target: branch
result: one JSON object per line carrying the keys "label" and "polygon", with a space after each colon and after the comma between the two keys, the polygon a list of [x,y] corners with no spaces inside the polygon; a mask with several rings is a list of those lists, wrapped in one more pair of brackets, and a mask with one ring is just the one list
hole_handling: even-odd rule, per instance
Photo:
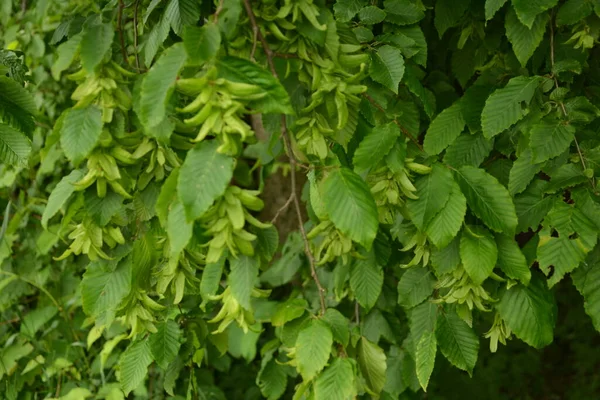
{"label": "branch", "polygon": [[291,194],[288,199],[283,206],[279,208],[274,217],[272,218],[271,223],[272,224],[274,224],[282,212],[288,208],[288,207],[292,202],[294,198],[294,196],[295,195]]}
{"label": "branch", "polygon": [[[325,291],[317,275],[315,258],[310,248],[310,244],[304,226],[299,198],[297,193],[296,184],[296,168],[298,164],[293,152],[285,115],[282,115],[281,122],[282,135],[289,160],[291,168],[290,174],[291,184],[291,193],[290,197],[293,201],[298,221],[299,228],[304,244],[305,253],[309,261],[312,277],[318,289],[321,310],[321,314],[324,314],[326,310],[325,297],[324,295]],[[261,32],[259,28],[249,0],[243,0],[244,6],[248,15],[255,36],[261,44],[264,52],[266,56],[270,71],[275,78],[279,79],[273,60],[273,53]]]}
{"label": "branch", "polygon": [[118,12],[117,17],[117,29],[119,36],[120,45],[122,54],[122,56],[126,65],[129,65],[123,32],[122,24],[123,16],[123,10],[125,6],[123,2],[123,0],[119,0]]}
{"label": "branch", "polygon": [[136,0],[135,2],[134,11],[133,21],[134,27],[134,44],[133,44],[135,55],[136,67],[139,73],[140,69],[140,64],[138,48],[138,12],[139,4],[140,0]]}

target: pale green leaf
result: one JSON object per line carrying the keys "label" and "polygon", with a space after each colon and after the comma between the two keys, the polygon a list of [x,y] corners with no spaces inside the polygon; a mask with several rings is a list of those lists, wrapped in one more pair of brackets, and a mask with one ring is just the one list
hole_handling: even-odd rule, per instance
{"label": "pale green leaf", "polygon": [[45,230],[47,227],[47,223],[63,206],[74,192],[76,188],[72,185],[83,177],[83,173],[79,170],[74,170],[68,175],[63,177],[50,194],[46,206],[42,215],[41,223]]}
{"label": "pale green leaf", "polygon": [[378,227],[378,213],[376,205],[368,187],[362,178],[349,169],[341,168],[330,172],[322,182],[320,189],[326,210],[331,220],[340,231],[369,250],[377,233]]}
{"label": "pale green leaf", "polygon": [[214,141],[203,141],[196,145],[193,149],[189,151],[179,173],[178,186],[178,195],[185,209],[185,213],[188,221],[196,220],[204,214],[217,198],[223,195],[233,175],[234,161],[232,157],[217,152],[218,143]]}
{"label": "pale green leaf", "polygon": [[249,310],[251,309],[251,293],[255,286],[258,280],[259,266],[258,260],[255,258],[242,255],[238,257],[230,260],[230,266],[231,270],[228,276],[228,283],[232,294],[242,307]]}
{"label": "pale green leaf", "polygon": [[426,232],[429,238],[436,247],[441,249],[447,246],[458,233],[462,225],[466,212],[466,199],[462,193],[457,183],[453,181],[450,196],[443,209],[436,214],[426,227]]}
{"label": "pale green leaf", "polygon": [[417,190],[415,194],[419,199],[411,199],[407,201],[407,207],[413,222],[418,229],[423,231],[436,214],[440,212],[448,201],[454,183],[450,170],[440,164],[434,164],[430,173],[420,177],[415,182],[415,186]]}
{"label": "pale green leaf", "polygon": [[52,64],[51,69],[51,73],[53,78],[58,81],[62,72],[66,70],[71,64],[75,58],[79,50],[82,39],[83,34],[78,34],[69,38],[69,40],[63,43],[57,47],[56,51],[57,57],[56,61]]}
{"label": "pale green leaf", "polygon": [[528,344],[536,348],[541,348],[551,343],[553,339],[553,330],[556,320],[556,306],[554,296],[546,287],[543,280],[534,275],[528,287],[519,284],[505,291],[496,307],[501,317],[516,336]]}
{"label": "pale green leaf", "polygon": [[492,230],[498,232],[504,232],[508,234],[514,233],[517,223],[517,218],[514,205],[510,196],[506,188],[499,183],[495,178],[483,170],[469,166],[463,166],[457,172],[460,187],[472,212],[484,222]]}
{"label": "pale green leaf", "polygon": [[96,67],[101,63],[105,55],[110,48],[111,47],[115,31],[112,24],[95,24],[84,30],[82,40],[81,38],[80,54],[82,66],[87,72],[92,73]]}
{"label": "pale green leaf", "polygon": [[440,350],[450,363],[458,368],[466,371],[471,374],[476,363],[479,346],[479,342],[478,338],[470,327],[455,313],[455,312],[448,311],[439,313],[436,331],[437,342]]}
{"label": "pale green leaf", "polygon": [[299,332],[296,342],[296,356],[297,368],[305,381],[311,381],[325,366],[329,358],[333,341],[332,333],[326,323],[316,319],[313,320]]}
{"label": "pale green leaf", "polygon": [[360,370],[366,382],[368,390],[372,393],[379,394],[382,390],[386,381],[386,356],[383,350],[376,344],[371,342],[364,337],[361,337],[357,350],[358,356],[358,362]]}
{"label": "pale green leaf", "polygon": [[505,23],[506,35],[512,46],[514,52],[521,65],[524,67],[540,44],[544,36],[549,18],[547,14],[539,14],[535,19],[530,29],[520,22],[512,7],[506,15]]}
{"label": "pale green leaf", "polygon": [[88,156],[96,145],[101,135],[103,125],[102,120],[102,113],[100,109],[93,105],[83,108],[74,108],[67,110],[60,130],[61,140],[61,145],[67,158],[75,164],[78,164]]}
{"label": "pale green leaf", "polygon": [[404,74],[404,59],[400,50],[394,47],[387,45],[382,45],[372,56],[372,60],[369,69],[370,78],[381,84],[395,93],[398,93],[398,86]]}
{"label": "pale green leaf", "polygon": [[591,317],[593,325],[597,331],[600,331],[600,246],[597,246],[595,250],[589,254],[587,258],[578,269],[571,274],[574,285],[584,298],[584,307],[587,314]]}
{"label": "pale green leaf", "polygon": [[531,28],[534,22],[537,15],[555,6],[558,2],[558,0],[512,0],[512,4],[520,21],[529,28]]}
{"label": "pale green leaf", "polygon": [[314,391],[314,400],[346,400],[352,398],[355,391],[355,376],[353,366],[348,358],[336,358],[319,376],[315,382]]}
{"label": "pale green leaf", "polygon": [[166,230],[169,238],[170,248],[170,252],[173,257],[175,257],[182,252],[189,242],[192,236],[194,223],[187,220],[183,204],[179,201],[176,201],[171,204],[168,215]]}
{"label": "pale green leaf", "polygon": [[465,270],[475,285],[480,285],[492,272],[498,258],[498,250],[493,237],[485,228],[477,226],[469,226],[468,229],[463,230],[460,243],[460,253],[462,262]]}
{"label": "pale green leaf", "polygon": [[160,367],[164,369],[175,359],[179,351],[181,345],[180,341],[181,331],[177,323],[171,319],[157,324],[157,332],[151,334],[148,340],[151,352],[153,358]]}
{"label": "pale green leaf", "polygon": [[427,267],[418,268],[414,267],[407,270],[402,276],[398,284],[397,290],[398,294],[398,303],[404,307],[411,308],[418,305],[430,296],[433,292],[436,281],[431,271]]}
{"label": "pale green leaf", "polygon": [[464,165],[468,165],[477,167],[483,162],[493,149],[494,143],[494,139],[487,139],[480,133],[473,134],[463,133],[450,145],[446,151],[444,158],[445,163],[455,168],[458,168]]}
{"label": "pale green leaf", "polygon": [[119,360],[120,376],[121,387],[126,396],[132,391],[138,388],[146,378],[147,374],[147,370],[152,361],[152,357],[150,347],[147,340],[140,340],[130,345],[122,354]]}
{"label": "pale green leaf", "polygon": [[435,15],[434,24],[438,32],[440,39],[448,29],[458,25],[462,17],[469,7],[471,0],[439,0],[435,2]]}
{"label": "pale green leaf", "polygon": [[506,0],[486,0],[485,3],[485,15],[486,21],[487,21],[493,18],[497,11],[501,9],[503,5],[508,1]]}
{"label": "pale green leaf", "polygon": [[531,278],[531,273],[529,269],[524,255],[523,254],[516,241],[512,238],[502,234],[497,234],[495,235],[498,252],[498,265],[507,276],[512,279],[518,280],[525,285],[528,285]]}
{"label": "pale green leaf", "polygon": [[431,123],[427,131],[424,141],[424,148],[427,153],[432,154],[438,154],[455,141],[463,131],[466,123],[462,111],[460,102],[456,102],[451,106],[445,109],[439,114],[435,118]]}
{"label": "pale green leaf", "polygon": [[24,166],[27,164],[27,160],[31,151],[31,141],[23,133],[4,123],[0,123],[0,163],[4,163],[9,165]]}
{"label": "pale green leaf", "polygon": [[374,257],[371,256],[366,259],[357,259],[355,262],[350,274],[350,286],[357,300],[362,306],[368,310],[374,306],[381,292],[384,276],[382,268],[376,264]]}
{"label": "pale green leaf", "polygon": [[424,391],[426,391],[431,375],[433,371],[437,352],[437,342],[435,334],[432,332],[425,332],[418,341],[416,352],[416,370],[419,382]]}
{"label": "pale green leaf", "polygon": [[523,108],[523,103],[528,105],[532,98],[540,82],[540,77],[526,77],[520,76],[511,79],[505,87],[497,90],[489,96],[485,104],[482,114],[482,127],[484,136],[490,138],[504,131],[523,118],[526,112]]}
{"label": "pale green leaf", "polygon": [[575,127],[566,124],[562,121],[558,120],[544,120],[535,125],[531,128],[530,139],[530,145],[533,154],[532,161],[535,163],[540,163],[557,156],[563,153],[568,148],[575,137]]}
{"label": "pale green leaf", "polygon": [[183,41],[185,49],[187,53],[189,62],[195,65],[201,65],[216,56],[221,44],[221,38],[219,28],[213,23],[207,23],[201,27],[191,26],[186,26],[183,32]]}
{"label": "pale green leaf", "polygon": [[354,154],[353,161],[354,168],[358,172],[364,171],[373,167],[379,163],[391,150],[400,134],[400,128],[392,122],[387,124],[374,127],[370,132],[360,143]]}

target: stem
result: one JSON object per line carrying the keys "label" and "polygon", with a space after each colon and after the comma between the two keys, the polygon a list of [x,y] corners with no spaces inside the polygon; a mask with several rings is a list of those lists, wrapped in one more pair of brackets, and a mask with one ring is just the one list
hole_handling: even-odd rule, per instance
{"label": "stem", "polygon": [[288,208],[288,206],[292,203],[294,196],[292,195],[290,195],[288,199],[282,207],[280,207],[271,221],[271,225],[275,223],[277,219],[284,210]]}
{"label": "stem", "polygon": [[133,43],[135,55],[136,67],[139,72],[140,68],[140,64],[138,48],[138,14],[139,4],[140,0],[136,0],[135,2],[134,11],[133,21],[134,29],[134,45]]}
{"label": "stem", "polygon": [[122,25],[123,10],[125,6],[123,2],[123,0],[119,0],[118,12],[117,17],[117,29],[119,36],[120,46],[121,48],[122,56],[126,65],[129,65],[123,32]]}
{"label": "stem", "polygon": [[[312,277],[317,287],[319,295],[321,314],[324,314],[326,310],[325,297],[325,291],[318,277],[316,270],[316,264],[304,226],[301,209],[296,187],[296,168],[298,164],[293,152],[285,115],[282,115],[281,122],[282,135],[291,168],[290,174],[291,186],[291,193],[290,197],[293,201],[298,221],[299,228],[304,244],[305,253],[309,261]],[[270,71],[275,78],[279,80],[279,78],[273,60],[273,53],[261,32],[258,25],[249,0],[243,0],[244,6],[248,15],[253,30],[256,34],[256,38],[260,41],[266,56]]]}

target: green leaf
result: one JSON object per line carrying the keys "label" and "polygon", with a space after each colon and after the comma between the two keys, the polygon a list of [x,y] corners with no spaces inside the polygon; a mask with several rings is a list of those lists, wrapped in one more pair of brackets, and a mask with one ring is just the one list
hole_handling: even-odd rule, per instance
{"label": "green leaf", "polygon": [[407,207],[413,222],[418,229],[423,231],[429,223],[443,208],[449,199],[453,184],[453,180],[452,175],[448,169],[439,164],[434,164],[430,173],[419,178],[415,182],[415,186],[417,190],[415,195],[419,198],[415,200],[411,199],[407,201]]}
{"label": "green leaf", "polygon": [[560,7],[556,16],[556,24],[560,26],[561,25],[573,25],[577,23],[587,17],[591,14],[593,10],[593,6],[591,1],[585,0],[567,0]]}
{"label": "green leaf", "polygon": [[84,108],[74,108],[67,110],[60,130],[61,140],[61,145],[67,158],[75,164],[78,164],[88,156],[96,145],[101,135],[103,125],[102,118],[102,111],[97,107],[93,105]]}
{"label": "green leaf", "polygon": [[353,161],[354,168],[358,172],[367,170],[377,165],[391,150],[400,135],[400,128],[392,122],[387,124],[374,127],[370,132],[360,143],[354,154]]}
{"label": "green leaf", "polygon": [[403,26],[406,25],[411,25],[419,21],[425,17],[423,9],[409,0],[384,0],[384,10],[387,14],[386,21],[390,22],[394,24]]}
{"label": "green leaf", "polygon": [[408,311],[409,325],[411,338],[420,338],[427,333],[435,331],[437,324],[439,305],[430,301],[426,301]]}
{"label": "green leaf", "polygon": [[427,267],[419,268],[414,267],[407,270],[402,276],[398,284],[397,290],[398,294],[398,303],[404,307],[411,308],[416,306],[428,298],[432,293],[434,289],[436,281],[431,271]]}
{"label": "green leaf", "polygon": [[121,387],[126,396],[132,391],[138,388],[146,378],[147,374],[147,370],[152,361],[152,357],[149,343],[145,340],[140,340],[130,345],[122,354],[119,360],[120,376]]}
{"label": "green leaf", "polygon": [[425,332],[420,338],[417,345],[416,354],[416,370],[419,382],[424,391],[426,391],[431,375],[433,371],[437,352],[437,342],[435,334],[432,332]]}
{"label": "green leaf", "polygon": [[181,345],[180,341],[181,333],[179,326],[174,320],[168,320],[157,324],[157,332],[151,334],[148,341],[153,358],[161,368],[166,369],[169,364],[174,361],[179,351]]}
{"label": "green leaf", "polygon": [[200,3],[196,0],[171,0],[165,11],[165,16],[168,20],[173,30],[176,34],[180,35],[185,26],[193,25],[197,23],[200,16]]}
{"label": "green leaf", "polygon": [[586,181],[589,179],[584,174],[580,164],[577,161],[577,164],[571,163],[563,165],[550,173],[550,182],[545,188],[545,192],[550,193],[554,193],[561,189],[574,186]]}
{"label": "green leaf", "polygon": [[438,32],[440,38],[443,36],[446,30],[458,25],[462,17],[468,9],[471,2],[471,0],[438,0],[435,4],[435,15],[434,24]]}
{"label": "green leaf", "polygon": [[257,377],[257,383],[263,396],[269,400],[277,400],[284,394],[287,384],[287,376],[285,366],[281,365],[274,360],[269,360],[260,371]]}
{"label": "green leaf", "polygon": [[335,16],[337,21],[342,22],[348,22],[353,19],[356,15],[365,5],[365,1],[357,0],[337,0],[333,8]]}
{"label": "green leaf", "polygon": [[455,141],[463,131],[466,123],[464,119],[460,103],[456,102],[451,106],[445,109],[439,114],[434,119],[429,126],[423,143],[425,151],[430,154],[438,154]]}
{"label": "green leaf", "polygon": [[284,302],[277,305],[277,307],[271,317],[271,324],[274,326],[282,326],[286,324],[286,323],[302,316],[307,308],[308,306],[306,299],[296,298],[294,299],[290,299]]}
{"label": "green leaf", "polygon": [[353,397],[355,390],[355,376],[353,366],[348,358],[336,358],[329,367],[324,370],[319,376],[315,382],[314,391],[314,400],[346,400]]}
{"label": "green leaf", "polygon": [[56,51],[57,57],[56,61],[52,64],[51,68],[51,72],[52,76],[56,81],[60,81],[60,76],[62,72],[69,68],[69,67],[75,58],[80,48],[80,44],[82,40],[83,34],[78,34],[69,38],[69,40],[59,45]]}
{"label": "green leaf", "polygon": [[557,4],[558,0],[512,0],[512,4],[520,21],[526,26],[531,29],[537,15],[553,7]]}
{"label": "green leaf", "polygon": [[224,257],[218,261],[214,263],[210,263],[205,266],[202,275],[200,285],[200,293],[204,301],[207,301],[209,296],[215,295],[217,293],[221,279],[225,261]]}
{"label": "green leaf", "polygon": [[374,6],[369,6],[362,8],[359,12],[359,17],[362,23],[369,25],[377,24],[381,22],[385,19],[386,14],[383,10],[378,7]]}
{"label": "green leaf", "polygon": [[400,50],[394,47],[387,45],[382,45],[372,56],[372,60],[369,69],[370,78],[381,84],[395,93],[398,94],[398,86],[404,74],[404,59]]}
{"label": "green leaf", "polygon": [[600,246],[596,246],[595,250],[589,254],[587,258],[578,269],[571,274],[574,285],[584,298],[584,307],[586,312],[591,318],[596,331],[600,331]]}
{"label": "green leaf", "polygon": [[166,228],[169,239],[171,257],[177,257],[182,252],[189,242],[192,237],[194,223],[187,220],[183,204],[179,201],[175,201],[170,207],[167,222],[167,226]]}
{"label": "green leaf", "polygon": [[480,285],[492,272],[498,258],[498,250],[493,237],[485,228],[476,226],[469,226],[462,233],[460,244],[460,254],[463,265],[467,273],[475,285]]}
{"label": "green leaf", "polygon": [[493,18],[497,11],[501,9],[503,5],[508,1],[506,0],[486,0],[485,3],[485,17],[486,21],[487,21]]}
{"label": "green leaf", "polygon": [[0,76],[0,122],[8,125],[29,135],[32,133],[35,127],[33,117],[37,112],[37,107],[34,98],[30,92],[13,79],[4,76]]}
{"label": "green leaf", "polygon": [[537,15],[530,29],[521,23],[512,7],[507,14],[505,22],[506,35],[512,46],[514,53],[521,64],[524,68],[528,61],[539,46],[544,36],[546,29],[546,25],[548,21],[548,15],[544,14]]}
{"label": "green leaf", "polygon": [[296,356],[297,368],[305,381],[310,381],[324,368],[329,358],[333,341],[332,333],[328,326],[323,322],[317,319],[313,320],[299,332],[296,342]]}
{"label": "green leaf", "polygon": [[466,212],[466,199],[462,193],[457,183],[453,181],[450,196],[444,207],[427,225],[426,232],[429,238],[437,248],[442,249],[448,245],[458,233],[462,225]]}
{"label": "green leaf", "polygon": [[524,192],[516,196],[514,202],[519,222],[517,232],[525,231],[530,228],[536,230],[542,220],[548,212],[552,208],[556,198],[553,196],[545,196],[544,193],[547,186],[548,182],[540,180],[534,180]]}
{"label": "green leaf", "polygon": [[498,250],[498,265],[506,275],[512,279],[518,280],[525,285],[529,284],[531,277],[531,273],[528,267],[525,257],[522,252],[517,243],[513,238],[500,234],[496,234],[495,237]]}
{"label": "green leaf", "polygon": [[239,302],[241,306],[248,310],[251,310],[251,293],[255,286],[258,280],[259,266],[258,260],[256,258],[240,255],[240,256],[229,261],[231,270],[228,276],[228,282],[231,292],[235,299]]}
{"label": "green leaf", "polygon": [[575,137],[575,127],[566,124],[562,121],[558,120],[552,121],[544,120],[535,125],[531,128],[530,139],[530,145],[533,154],[532,161],[535,163],[540,163],[557,156],[563,153],[568,148]]}
{"label": "green leaf", "polygon": [[179,71],[185,63],[187,56],[183,44],[177,43],[166,50],[151,68],[143,79],[141,86],[139,104],[139,110],[136,111],[143,125],[148,129],[158,126],[166,118],[166,106],[174,87]]}
{"label": "green leaf", "polygon": [[188,56],[189,63],[196,65],[201,65],[215,57],[221,45],[220,29],[213,23],[207,23],[201,27],[191,26],[186,26],[183,32],[183,43]]}
{"label": "green leaf", "polygon": [[261,87],[265,93],[264,97],[250,102],[250,106],[255,112],[266,113],[270,113],[293,114],[293,109],[290,103],[290,99],[285,89],[277,79],[268,71],[254,63],[248,60],[231,56],[227,56],[217,61],[217,65],[219,77],[236,82],[251,84]]}
{"label": "green leaf", "polygon": [[340,231],[369,250],[378,231],[378,210],[368,187],[362,178],[347,168],[340,168],[330,172],[323,181],[320,188],[326,210],[331,220]]}
{"label": "green leaf", "polygon": [[479,342],[478,338],[470,327],[454,312],[443,312],[439,314],[436,331],[437,342],[440,350],[450,363],[462,370],[466,371],[471,375],[477,360],[477,356],[479,348]]}
{"label": "green leaf", "polygon": [[495,178],[483,170],[469,166],[463,166],[457,172],[458,181],[462,191],[472,212],[486,224],[492,230],[498,232],[504,232],[508,234],[513,234],[518,223],[514,205],[511,198],[506,188],[499,183]]}
{"label": "green leaf", "polygon": [[505,87],[495,91],[490,95],[485,104],[482,114],[482,127],[484,136],[490,138],[504,131],[523,118],[527,111],[523,109],[522,103],[529,104],[540,82],[541,77],[526,77],[521,76],[511,79]]}
{"label": "green leaf", "polygon": [[445,163],[455,168],[458,168],[464,165],[470,165],[474,167],[478,167],[483,162],[493,149],[494,145],[494,139],[486,139],[481,133],[473,134],[464,133],[457,138],[447,149],[444,158]]}
{"label": "green leaf", "polygon": [[115,318],[116,312],[122,301],[129,294],[131,287],[131,258],[127,258],[117,263],[100,261],[90,263],[82,278],[81,287],[82,306],[85,313],[94,318],[97,326],[104,326],[109,327]]}
{"label": "green leaf", "polygon": [[513,196],[524,191],[532,180],[541,169],[542,165],[533,163],[531,148],[526,148],[515,161],[510,171],[508,187],[510,194]]}
{"label": "green leaf", "polygon": [[367,387],[370,392],[378,395],[382,390],[385,384],[386,378],[386,356],[383,350],[376,344],[371,342],[364,337],[361,337],[357,351],[359,368],[366,382]]}
{"label": "green leaf", "polygon": [[24,134],[8,125],[0,122],[0,162],[10,165],[21,166],[26,166],[29,155],[31,151],[31,142]]}
{"label": "green leaf", "polygon": [[50,195],[42,216],[41,223],[45,230],[47,227],[47,222],[60,210],[75,191],[74,183],[78,181],[83,177],[83,173],[79,170],[73,170],[70,174],[62,178],[53,190]]}
{"label": "green leaf", "polygon": [[20,333],[32,339],[34,338],[36,332],[40,329],[57,314],[58,310],[53,304],[49,306],[37,308],[29,312],[23,317],[20,328]]}
{"label": "green leaf", "polygon": [[376,263],[374,257],[371,256],[364,260],[358,259],[355,262],[350,274],[350,286],[357,300],[362,306],[368,310],[374,306],[381,292],[384,276],[382,268]]}
{"label": "green leaf", "polygon": [[81,41],[81,51],[80,55],[83,68],[89,73],[93,73],[94,69],[101,63],[105,55],[110,48],[111,47],[114,35],[114,29],[112,24],[95,24],[85,29]]}
{"label": "green leaf", "polygon": [[179,173],[178,186],[178,195],[185,209],[185,213],[188,221],[192,221],[198,219],[206,212],[216,199],[223,195],[233,176],[234,162],[232,157],[217,152],[218,143],[214,141],[203,141],[189,151]]}
{"label": "green leaf", "polygon": [[556,320],[556,306],[554,296],[546,287],[542,279],[534,276],[527,287],[520,284],[512,287],[505,291],[496,307],[501,317],[516,336],[528,344],[536,348],[541,348],[551,343],[553,339],[553,330]]}
{"label": "green leaf", "polygon": [[344,346],[347,346],[350,338],[349,323],[348,319],[341,313],[336,309],[328,308],[323,316],[323,320],[328,324],[331,330],[333,335],[333,339]]}

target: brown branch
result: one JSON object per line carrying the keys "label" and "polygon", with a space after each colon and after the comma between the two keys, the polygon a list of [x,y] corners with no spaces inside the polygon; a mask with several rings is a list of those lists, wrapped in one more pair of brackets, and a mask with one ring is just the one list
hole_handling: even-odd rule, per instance
{"label": "brown branch", "polygon": [[[425,152],[423,148],[416,138],[411,134],[394,118],[393,121],[400,129],[403,134],[407,137],[418,147],[420,151]],[[366,98],[369,102],[379,110],[385,114],[387,114],[386,113],[382,106],[377,103],[372,97],[365,93],[361,95]]]}
{"label": "brown branch", "polygon": [[283,206],[279,208],[274,217],[272,218],[271,223],[272,224],[274,224],[282,212],[287,209],[292,202],[294,198],[294,196],[295,195],[291,194],[288,199]]}
{"label": "brown branch", "polygon": [[224,7],[224,0],[220,0],[218,5],[213,15],[213,20],[215,24],[218,22],[218,18],[221,12],[223,11]]}
{"label": "brown branch", "polygon": [[118,12],[117,17],[117,30],[118,32],[122,56],[126,65],[129,65],[124,37],[122,24],[123,18],[123,10],[125,6],[123,0],[119,0]]}
{"label": "brown branch", "polygon": [[[298,163],[294,155],[285,115],[282,115],[281,122],[282,135],[289,160],[291,168],[290,174],[291,186],[291,193],[290,197],[293,201],[298,221],[299,228],[304,244],[304,249],[310,265],[311,273],[313,279],[317,287],[320,301],[321,314],[324,314],[326,310],[325,297],[325,290],[322,285],[317,274],[315,258],[311,251],[310,244],[304,226],[299,198],[297,193],[296,184],[296,168]],[[250,21],[251,25],[262,46],[266,56],[270,71],[276,79],[279,79],[273,60],[273,53],[261,32],[259,28],[249,0],[242,0]]]}

